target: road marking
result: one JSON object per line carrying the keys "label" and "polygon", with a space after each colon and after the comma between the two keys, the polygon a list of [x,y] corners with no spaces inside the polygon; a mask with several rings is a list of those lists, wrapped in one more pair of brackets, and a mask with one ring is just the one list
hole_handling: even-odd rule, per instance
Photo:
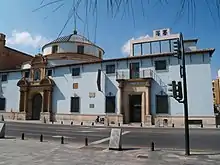
{"label": "road marking", "polygon": [[[89,143],[95,145],[100,144],[109,140],[110,140],[110,137],[102,139],[101,140],[95,141],[91,143]],[[124,135],[130,133],[130,131],[126,131],[121,134]]]}
{"label": "road marking", "polygon": [[95,131],[91,131],[87,130],[89,131],[85,130],[86,131],[83,130],[81,131],[75,131],[78,132],[86,133],[93,132],[97,132]]}
{"label": "road marking", "polygon": [[[62,136],[58,135],[56,135],[51,137],[55,138],[61,138]],[[75,137],[73,137],[63,136],[65,138],[66,138],[69,139],[67,138],[71,139],[75,139]]]}

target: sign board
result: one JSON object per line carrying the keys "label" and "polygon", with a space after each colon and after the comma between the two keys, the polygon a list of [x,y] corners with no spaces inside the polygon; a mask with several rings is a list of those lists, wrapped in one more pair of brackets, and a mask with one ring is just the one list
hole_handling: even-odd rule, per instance
{"label": "sign board", "polygon": [[0,138],[4,138],[5,136],[5,123],[0,122]]}
{"label": "sign board", "polygon": [[113,128],[111,131],[110,139],[109,144],[109,149],[112,150],[120,150],[122,149],[121,142],[122,130],[118,128]]}

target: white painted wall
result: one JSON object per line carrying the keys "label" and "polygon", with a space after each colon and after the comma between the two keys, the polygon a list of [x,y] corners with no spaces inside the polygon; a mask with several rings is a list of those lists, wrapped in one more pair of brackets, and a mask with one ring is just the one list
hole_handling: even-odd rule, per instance
{"label": "white painted wall", "polygon": [[97,57],[99,57],[99,51],[101,51],[103,56],[103,51],[99,48],[93,45],[85,44],[74,42],[65,42],[61,43],[61,42],[59,43],[47,45],[48,46],[44,47],[43,51],[43,55],[53,54],[52,53],[52,46],[54,45],[58,45],[58,53],[77,53],[77,46],[80,45],[84,45],[84,53],[86,54],[93,55]]}

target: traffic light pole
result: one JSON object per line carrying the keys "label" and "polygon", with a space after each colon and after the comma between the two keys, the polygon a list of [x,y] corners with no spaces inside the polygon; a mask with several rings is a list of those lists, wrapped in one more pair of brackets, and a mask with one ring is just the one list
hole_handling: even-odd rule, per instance
{"label": "traffic light pole", "polygon": [[182,70],[183,86],[183,90],[184,98],[183,102],[184,106],[184,111],[185,127],[185,153],[186,155],[190,155],[190,151],[189,136],[189,131],[188,114],[188,106],[187,89],[186,72],[185,60],[185,56],[184,43],[182,33],[180,33],[181,50],[182,56]]}

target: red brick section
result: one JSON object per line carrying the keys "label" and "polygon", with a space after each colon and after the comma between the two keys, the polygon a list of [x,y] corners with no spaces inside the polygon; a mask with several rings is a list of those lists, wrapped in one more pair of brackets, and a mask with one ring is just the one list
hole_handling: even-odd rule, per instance
{"label": "red brick section", "polygon": [[32,56],[27,54],[16,50],[5,46],[5,35],[0,33],[0,70],[6,70],[17,69],[21,67],[22,63],[29,61],[34,57]]}

